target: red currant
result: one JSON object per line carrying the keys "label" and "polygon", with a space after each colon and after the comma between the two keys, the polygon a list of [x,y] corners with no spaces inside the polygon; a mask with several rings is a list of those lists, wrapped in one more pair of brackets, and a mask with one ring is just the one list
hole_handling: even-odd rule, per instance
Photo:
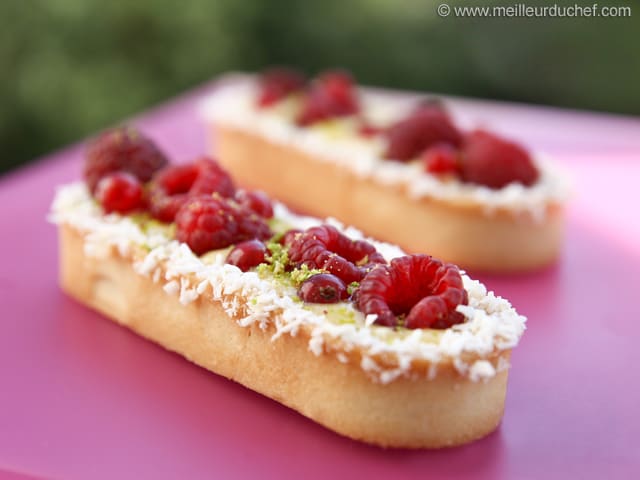
{"label": "red currant", "polygon": [[449,144],[441,143],[428,148],[422,155],[423,164],[426,172],[437,174],[457,174],[459,170],[458,152],[456,148]]}
{"label": "red currant", "polygon": [[106,213],[116,212],[123,213],[127,213],[140,208],[143,204],[143,193],[141,185],[138,179],[130,173],[122,172],[115,172],[105,176],[98,182],[96,192],[96,197],[98,201],[102,206]]}
{"label": "red currant", "polygon": [[310,303],[336,303],[348,297],[346,286],[339,278],[331,274],[322,273],[313,275],[303,282],[299,289],[298,294],[303,301]]}
{"label": "red currant", "polygon": [[254,267],[264,262],[267,252],[265,244],[261,241],[256,239],[252,239],[239,243],[231,250],[226,259],[226,263],[237,266],[241,270],[245,272]]}

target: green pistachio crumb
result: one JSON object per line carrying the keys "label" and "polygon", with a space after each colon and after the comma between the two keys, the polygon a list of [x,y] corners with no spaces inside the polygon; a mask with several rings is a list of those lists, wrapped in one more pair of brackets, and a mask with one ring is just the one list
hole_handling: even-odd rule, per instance
{"label": "green pistachio crumb", "polygon": [[267,248],[270,253],[271,254],[267,256],[267,260],[271,266],[271,269],[274,275],[280,275],[285,273],[289,262],[288,253],[288,248],[287,248],[275,241],[272,241],[267,244]]}
{"label": "green pistachio crumb", "polygon": [[302,264],[301,267],[294,269],[290,275],[292,283],[297,286],[299,285],[312,276],[318,274],[322,273],[326,273],[326,271],[319,269],[311,269],[306,265]]}

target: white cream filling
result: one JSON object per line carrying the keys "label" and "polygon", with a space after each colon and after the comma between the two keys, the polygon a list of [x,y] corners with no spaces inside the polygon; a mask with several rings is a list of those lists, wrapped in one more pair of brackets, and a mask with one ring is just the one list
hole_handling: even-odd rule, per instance
{"label": "white cream filling", "polygon": [[[386,384],[401,376],[410,374],[412,360],[426,360],[433,364],[428,376],[436,376],[438,363],[449,358],[455,359],[454,366],[463,375],[474,381],[490,378],[509,366],[501,362],[496,368],[486,359],[475,360],[469,364],[460,359],[466,353],[482,356],[515,347],[524,331],[526,319],[515,311],[508,301],[488,292],[483,284],[463,274],[464,285],[469,297],[469,305],[457,307],[467,320],[435,336],[432,330],[414,330],[401,335],[388,328],[373,325],[374,315],[365,316],[348,303],[342,305],[355,319],[355,323],[334,323],[304,304],[297,298],[295,289],[270,278],[262,278],[255,272],[243,272],[235,266],[224,264],[226,251],[198,257],[192,253],[188,246],[168,237],[165,229],[152,227],[143,230],[132,219],[115,214],[104,215],[101,209],[92,199],[84,183],[78,182],[58,188],[49,219],[58,224],[67,224],[86,233],[84,249],[87,255],[100,258],[115,247],[121,255],[128,255],[134,247],[144,247],[149,253],[134,262],[135,271],[160,283],[167,294],[178,296],[180,303],[187,304],[204,294],[221,303],[226,313],[237,318],[240,326],[258,325],[264,330],[271,322],[275,327],[274,341],[284,334],[295,336],[303,324],[311,330],[309,349],[316,355],[322,355],[326,340],[338,340],[346,352],[359,347],[364,353],[360,366],[375,380]],[[319,219],[294,215],[278,203],[275,210],[277,218],[297,228],[304,228],[322,223]],[[388,260],[404,254],[398,247],[369,239]],[[398,362],[392,369],[378,365],[374,357],[379,354],[392,354]],[[361,233],[352,227],[345,228],[338,221],[329,219],[331,223],[353,238],[363,238]],[[347,356],[338,352],[338,361],[347,362]]]}
{"label": "white cream filling", "polygon": [[[201,106],[202,113],[208,121],[257,134],[275,143],[310,153],[316,160],[335,163],[363,178],[370,178],[383,185],[402,185],[413,198],[431,197],[456,204],[471,204],[480,206],[488,215],[499,208],[515,213],[528,212],[536,219],[543,220],[549,205],[562,203],[566,200],[569,190],[565,175],[539,154],[535,159],[542,176],[534,186],[526,187],[518,183],[512,183],[499,190],[450,179],[446,180],[423,171],[419,164],[385,160],[382,156],[385,146],[382,138],[368,139],[356,134],[354,123],[350,119],[334,121],[319,127],[298,128],[292,120],[295,108],[294,100],[284,101],[272,108],[262,109],[255,108],[256,88],[255,79],[251,76],[236,75],[219,87],[211,96],[204,100]],[[415,99],[407,101],[368,89],[361,88],[361,104],[366,117],[382,125],[387,125],[406,114]]]}

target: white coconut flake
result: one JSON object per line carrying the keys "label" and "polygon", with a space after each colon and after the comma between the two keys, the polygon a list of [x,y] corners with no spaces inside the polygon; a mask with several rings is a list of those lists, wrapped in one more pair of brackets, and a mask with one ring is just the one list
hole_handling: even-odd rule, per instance
{"label": "white coconut flake", "polygon": [[177,294],[180,290],[180,285],[178,281],[174,280],[173,280],[163,285],[163,290],[167,293],[173,295]]}
{"label": "white coconut flake", "polygon": [[486,360],[478,360],[470,367],[469,372],[469,378],[473,381],[486,380],[496,375],[496,370],[490,362]]}
{"label": "white coconut flake", "polygon": [[[86,254],[99,257],[114,249],[124,256],[131,255],[134,271],[143,276],[152,276],[168,294],[177,296],[180,303],[187,304],[203,296],[221,304],[227,314],[237,319],[238,326],[247,327],[255,325],[265,331],[270,324],[275,327],[273,342],[284,335],[295,336],[303,325],[310,333],[309,350],[318,356],[325,353],[325,344],[333,340],[346,352],[356,349],[363,351],[361,366],[374,380],[387,383],[410,373],[412,360],[425,360],[431,362],[427,378],[436,377],[439,362],[450,357],[457,371],[473,380],[485,379],[508,367],[508,362],[499,360],[496,368],[480,361],[469,364],[461,359],[462,354],[474,354],[479,357],[515,347],[524,331],[526,319],[516,313],[509,302],[487,291],[481,283],[462,274],[463,282],[469,298],[469,305],[457,307],[467,320],[442,332],[435,342],[432,332],[417,329],[403,335],[374,324],[374,315],[365,316],[348,304],[343,305],[357,320],[353,323],[333,323],[297,300],[295,288],[283,286],[274,279],[262,278],[255,272],[243,272],[235,266],[224,264],[224,255],[212,254],[202,258],[194,255],[188,246],[170,238],[161,230],[148,229],[144,231],[132,219],[116,215],[104,215],[81,182],[58,189],[49,218],[56,223],[69,225],[85,234]],[[306,228],[322,223],[317,219],[296,216],[280,204],[275,204],[276,218],[296,228]],[[385,258],[391,259],[404,254],[399,248],[385,243],[372,241]],[[377,354],[396,358],[396,364],[389,367],[380,365],[374,358]],[[330,221],[353,238],[364,238],[358,230]],[[347,357],[337,352],[338,361],[348,361]]]}
{"label": "white coconut flake", "polygon": [[367,314],[365,317],[365,325],[368,326],[372,326],[375,322],[378,316],[377,314]]}

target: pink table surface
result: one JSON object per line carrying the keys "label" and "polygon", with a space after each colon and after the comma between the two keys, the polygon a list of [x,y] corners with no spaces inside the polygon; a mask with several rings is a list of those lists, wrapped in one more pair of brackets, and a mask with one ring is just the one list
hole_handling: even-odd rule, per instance
{"label": "pink table surface", "polygon": [[[640,122],[636,119],[523,106],[453,99],[451,105],[457,114],[482,121],[555,155],[573,176],[575,193],[567,213],[568,230],[564,252],[557,266],[535,274],[512,277],[479,276],[492,289],[506,297],[529,319],[528,331],[514,354],[504,421],[498,430],[485,439],[464,447],[441,451],[386,451],[340,437],[284,407],[219,376],[213,375],[112,323],[63,295],[56,284],[57,248],[55,228],[44,221],[56,185],[79,178],[82,148],[75,145],[0,179],[1,256],[0,291],[0,478],[238,478],[258,476],[268,478],[583,478],[636,478],[640,470],[640,391],[638,370],[640,363],[640,215]],[[204,152],[206,137],[193,107],[210,85],[136,118],[136,122],[179,160]]]}

